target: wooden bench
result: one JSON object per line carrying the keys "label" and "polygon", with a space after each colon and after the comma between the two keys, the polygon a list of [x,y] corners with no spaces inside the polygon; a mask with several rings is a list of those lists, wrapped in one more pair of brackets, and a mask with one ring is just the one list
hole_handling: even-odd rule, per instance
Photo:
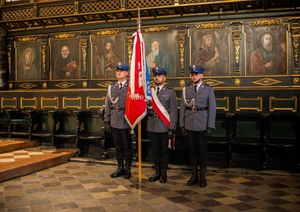
{"label": "wooden bench", "polygon": [[234,115],[232,124],[233,133],[231,138],[230,145],[230,149],[229,156],[230,154],[229,166],[237,166],[258,168],[260,169],[264,168],[264,146],[265,146],[263,138],[264,123],[261,114],[249,114],[238,113]]}
{"label": "wooden bench", "polygon": [[9,131],[10,124],[10,119],[8,115],[5,110],[0,110],[0,138],[8,138],[10,133],[9,134],[10,130]]}
{"label": "wooden bench", "polygon": [[265,151],[266,163],[266,168],[274,169],[279,168],[284,168],[291,169],[291,167],[300,170],[300,115],[282,114],[266,114],[266,130],[265,139],[266,147]]}
{"label": "wooden bench", "polygon": [[31,139],[31,130],[32,120],[30,116],[31,111],[29,110],[25,110],[11,109],[6,111],[10,120],[9,127],[9,138],[11,138],[18,137]]}
{"label": "wooden bench", "polygon": [[31,110],[30,116],[32,120],[31,133],[31,138],[33,139],[37,139],[40,144],[47,139],[48,139],[50,143],[53,143],[53,131],[54,121],[50,112],[46,110],[33,110],[32,112]]}
{"label": "wooden bench", "polygon": [[77,116],[78,122],[77,133],[77,137],[78,137],[76,146],[79,148],[79,152],[78,156],[89,156],[93,155],[95,157],[99,157],[101,156],[101,152],[93,152],[91,148],[90,150],[91,145],[97,147],[101,148],[105,148],[104,139],[104,133],[105,129],[103,124],[103,111],[102,110],[98,111],[74,111]]}

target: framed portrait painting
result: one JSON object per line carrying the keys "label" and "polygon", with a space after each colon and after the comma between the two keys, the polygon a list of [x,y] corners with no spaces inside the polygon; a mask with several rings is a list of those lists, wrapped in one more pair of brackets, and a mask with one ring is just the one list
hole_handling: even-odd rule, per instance
{"label": "framed portrait painting", "polygon": [[225,28],[218,28],[216,29],[195,29],[191,30],[191,64],[200,66],[204,68],[205,72],[205,76],[213,76],[228,75],[230,71],[230,67],[229,66],[230,62],[229,45],[229,29]]}
{"label": "framed portrait painting", "polygon": [[16,70],[15,77],[16,75],[16,80],[39,80],[42,78],[41,63],[41,42],[37,40],[38,41],[27,41],[29,42],[23,41],[18,41],[16,44],[16,50],[15,48],[16,54],[16,65],[15,63]]}
{"label": "framed portrait painting", "polygon": [[162,32],[157,32],[143,33],[143,36],[145,44],[145,51],[147,63],[149,67],[149,70],[151,70],[156,66],[163,68],[167,71],[167,75],[172,77],[177,75],[176,54],[176,41],[177,31],[164,31]]}
{"label": "framed portrait painting", "polygon": [[78,38],[69,38],[67,39],[52,39],[50,40],[51,52],[51,79],[77,79],[81,77],[80,74],[81,69],[80,62],[80,48],[80,39]]}
{"label": "framed portrait painting", "polygon": [[91,35],[91,68],[92,66],[91,75],[91,79],[108,78],[115,78],[115,74],[116,64],[119,62],[125,62],[126,64],[125,57],[125,35],[121,34],[119,35],[105,35],[103,36]]}
{"label": "framed portrait painting", "polygon": [[246,63],[245,61],[246,69],[246,75],[283,75],[287,74],[287,46],[286,48],[287,40],[287,26],[265,26],[261,27],[249,27],[245,28],[246,46]]}

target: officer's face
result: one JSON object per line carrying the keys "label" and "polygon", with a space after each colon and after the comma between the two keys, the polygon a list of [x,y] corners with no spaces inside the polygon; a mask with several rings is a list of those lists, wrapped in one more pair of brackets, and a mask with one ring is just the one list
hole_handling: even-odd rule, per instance
{"label": "officer's face", "polygon": [[165,82],[166,78],[166,76],[164,75],[154,75],[153,77],[155,85],[157,86],[160,85]]}
{"label": "officer's face", "polygon": [[116,69],[116,78],[119,79],[117,80],[121,82],[125,80],[128,74],[128,72],[124,70],[120,69]]}
{"label": "officer's face", "polygon": [[190,76],[193,83],[196,84],[202,80],[203,76],[203,74],[201,73],[190,73]]}

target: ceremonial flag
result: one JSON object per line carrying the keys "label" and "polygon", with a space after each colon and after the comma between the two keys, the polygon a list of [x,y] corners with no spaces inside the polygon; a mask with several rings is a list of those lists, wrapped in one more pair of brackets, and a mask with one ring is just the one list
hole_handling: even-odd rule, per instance
{"label": "ceremonial flag", "polygon": [[146,104],[146,100],[151,100],[150,85],[150,75],[146,61],[144,41],[142,35],[139,30],[133,34],[133,45],[132,58],[130,72],[130,81],[127,94],[126,102],[125,117],[128,123],[133,130],[137,123],[143,119],[146,114],[147,105]]}

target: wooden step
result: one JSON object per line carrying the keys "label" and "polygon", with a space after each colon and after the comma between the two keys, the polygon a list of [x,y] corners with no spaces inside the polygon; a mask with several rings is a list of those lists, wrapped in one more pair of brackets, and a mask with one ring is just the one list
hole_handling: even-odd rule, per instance
{"label": "wooden step", "polygon": [[[56,149],[52,146],[38,146],[37,142],[20,140],[16,139],[12,139],[11,141],[5,141],[1,140],[0,144],[0,148],[2,152],[0,155],[0,182],[2,182],[13,178],[20,177],[26,175],[45,169],[65,163],[72,157],[76,157],[79,149],[72,149],[66,148]],[[9,149],[15,149],[11,151],[6,151]],[[4,153],[2,147],[6,149]],[[20,148],[21,145],[24,148]]]}
{"label": "wooden step", "polygon": [[24,149],[38,146],[38,142],[33,140],[24,139],[16,138],[12,138],[10,139],[6,138],[4,139],[0,139],[0,154],[2,153],[14,151]]}

